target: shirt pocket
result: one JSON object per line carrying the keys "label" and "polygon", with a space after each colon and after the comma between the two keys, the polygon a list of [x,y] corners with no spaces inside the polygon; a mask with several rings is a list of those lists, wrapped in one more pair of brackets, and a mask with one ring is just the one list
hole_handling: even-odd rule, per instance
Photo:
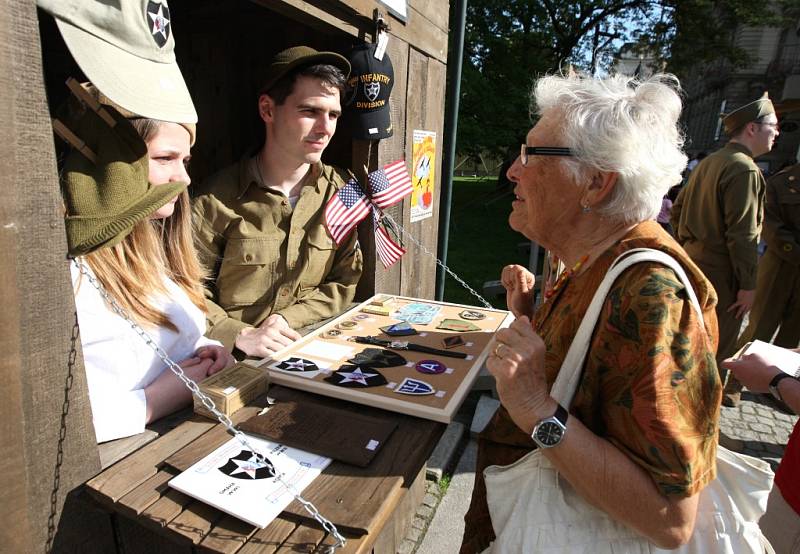
{"label": "shirt pocket", "polygon": [[795,230],[800,229],[800,190],[792,186],[787,186],[776,189],[776,198],[784,224],[790,228]]}
{"label": "shirt pocket", "polygon": [[[307,261],[302,275],[300,279],[300,289],[307,289],[316,287],[324,281],[332,268],[336,251],[336,244],[323,228],[310,234],[307,241],[308,245]],[[355,228],[352,232],[356,232]]]}
{"label": "shirt pocket", "polygon": [[228,239],[216,284],[220,303],[224,308],[268,302],[272,296],[277,266],[280,256],[280,239],[267,237]]}

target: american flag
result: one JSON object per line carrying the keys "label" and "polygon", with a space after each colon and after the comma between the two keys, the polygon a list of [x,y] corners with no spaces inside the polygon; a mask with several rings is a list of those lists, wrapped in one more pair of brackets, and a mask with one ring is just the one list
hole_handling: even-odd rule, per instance
{"label": "american flag", "polygon": [[373,210],[376,243],[376,249],[381,260],[387,268],[404,254],[405,250],[394,242],[381,224],[378,210],[384,209],[395,204],[412,191],[412,184],[404,160],[399,160],[367,175],[369,198],[353,178],[334,195],[328,203],[325,210],[325,220],[329,231],[338,245],[346,238],[350,231]]}
{"label": "american flag", "polygon": [[386,269],[396,262],[407,251],[393,241],[377,216],[373,211],[374,217],[375,243],[378,256]]}
{"label": "american flag", "polygon": [[373,172],[368,175],[368,188],[372,202],[381,209],[388,207],[398,202],[405,196],[412,192],[412,184],[404,160],[399,160],[385,166],[380,170]]}
{"label": "american flag", "polygon": [[363,191],[355,179],[351,179],[330,199],[325,210],[325,222],[332,237],[339,246],[349,233],[369,212],[371,207]]}

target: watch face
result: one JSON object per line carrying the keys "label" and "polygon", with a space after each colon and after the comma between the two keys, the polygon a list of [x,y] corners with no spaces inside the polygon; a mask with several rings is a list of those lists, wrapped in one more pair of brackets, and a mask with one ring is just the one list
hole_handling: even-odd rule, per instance
{"label": "watch face", "polygon": [[564,434],[564,430],[558,423],[551,421],[543,421],[538,427],[536,431],[535,438],[545,446],[553,446],[559,443]]}

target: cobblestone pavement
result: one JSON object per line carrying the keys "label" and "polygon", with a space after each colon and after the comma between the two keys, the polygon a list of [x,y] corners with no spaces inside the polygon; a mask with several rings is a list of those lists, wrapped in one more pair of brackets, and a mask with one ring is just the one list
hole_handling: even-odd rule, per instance
{"label": "cobblestone pavement", "polygon": [[[741,404],[735,408],[722,407],[720,421],[721,443],[733,450],[764,459],[775,469],[780,461],[788,438],[798,417],[778,410],[769,398],[744,391]],[[426,484],[426,495],[413,520],[406,537],[398,549],[398,554],[415,554],[422,543],[439,505],[444,497],[438,483],[429,480]],[[457,551],[460,541],[460,537],[452,537],[453,551]],[[467,505],[462,507],[462,513],[466,511]],[[452,464],[458,463],[458,455]],[[443,532],[440,528],[432,532]]]}

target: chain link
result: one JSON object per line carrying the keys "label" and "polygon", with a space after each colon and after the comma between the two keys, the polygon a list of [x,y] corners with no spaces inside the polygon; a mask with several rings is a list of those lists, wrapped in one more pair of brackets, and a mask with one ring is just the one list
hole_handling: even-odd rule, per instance
{"label": "chain link", "polygon": [[145,342],[168,367],[202,403],[204,407],[214,414],[214,415],[240,443],[244,447],[254,454],[258,462],[265,465],[278,483],[288,490],[307,512],[315,520],[337,541],[335,545],[326,545],[325,552],[331,553],[345,545],[346,540],[331,521],[325,518],[313,504],[302,497],[296,487],[284,480],[282,476],[272,471],[271,466],[264,457],[252,447],[243,432],[235,428],[229,417],[218,410],[211,398],[202,392],[196,382],[186,375],[181,367],[170,358],[167,354],[142,327],[137,324],[129,315],[108,293],[101,284],[90,272],[88,267],[80,260],[73,258],[72,260],[80,272],[101,295],[111,308],[130,325],[132,330],[142,338]]}
{"label": "chain link", "polygon": [[426,254],[430,257],[435,260],[436,264],[446,271],[449,275],[465,288],[469,292],[479,300],[485,308],[494,309],[494,307],[489,303],[478,293],[452,271],[448,266],[443,263],[421,243],[399,224],[386,212],[381,212],[381,219],[385,219],[395,228],[400,230],[402,234],[418,247]]}

